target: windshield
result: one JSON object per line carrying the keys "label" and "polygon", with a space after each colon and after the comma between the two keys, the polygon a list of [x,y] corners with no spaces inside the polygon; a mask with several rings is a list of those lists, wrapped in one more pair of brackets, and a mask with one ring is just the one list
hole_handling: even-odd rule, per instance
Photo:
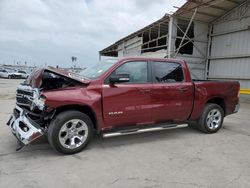
{"label": "windshield", "polygon": [[108,61],[102,62],[92,67],[87,68],[84,70],[78,73],[80,75],[89,79],[95,79],[99,77],[105,73],[110,67],[114,65],[115,62],[117,62],[117,60],[110,60],[112,61]]}

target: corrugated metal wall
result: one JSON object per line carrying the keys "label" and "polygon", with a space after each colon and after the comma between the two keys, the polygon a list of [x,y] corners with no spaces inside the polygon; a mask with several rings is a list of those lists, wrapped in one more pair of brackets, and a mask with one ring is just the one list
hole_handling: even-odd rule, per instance
{"label": "corrugated metal wall", "polygon": [[[242,8],[237,8],[230,14],[226,17],[220,20],[213,24],[213,30],[211,42],[211,51],[209,67],[209,73],[208,78],[213,79],[223,79],[238,80],[241,84],[241,88],[250,88],[250,10],[248,9],[242,10]],[[243,11],[246,13],[242,15]]]}
{"label": "corrugated metal wall", "polygon": [[133,56],[139,56],[140,52],[141,54],[142,37],[135,37],[131,39],[123,42],[123,43],[118,46],[118,57]]}

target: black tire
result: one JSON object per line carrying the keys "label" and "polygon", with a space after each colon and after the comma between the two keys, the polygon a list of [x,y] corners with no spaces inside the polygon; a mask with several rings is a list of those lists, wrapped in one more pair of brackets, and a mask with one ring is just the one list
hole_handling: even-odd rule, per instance
{"label": "black tire", "polygon": [[[207,103],[205,107],[202,114],[197,123],[197,128],[201,131],[205,133],[216,133],[222,126],[224,118],[224,110],[219,105],[211,103]],[[209,114],[212,113],[212,114],[216,112],[218,117],[220,113],[220,121],[215,125],[217,126],[213,125],[212,124],[211,120],[209,123]],[[212,119],[217,120],[214,116]]]}
{"label": "black tire", "polygon": [[[48,128],[48,133],[47,135],[49,144],[51,145],[54,150],[63,154],[72,154],[77,153],[83,150],[88,144],[93,134],[93,124],[90,118],[85,114],[81,112],[73,110],[68,110],[70,111],[65,111],[57,115],[51,122]],[[75,120],[76,119],[82,121],[85,123],[85,127],[87,124],[87,133],[86,140],[79,146],[75,148],[68,148],[63,145],[60,141],[60,137],[59,133],[60,133],[62,127],[66,125],[67,126],[69,126],[65,124],[71,120]],[[70,134],[68,132],[68,130],[66,134]]]}

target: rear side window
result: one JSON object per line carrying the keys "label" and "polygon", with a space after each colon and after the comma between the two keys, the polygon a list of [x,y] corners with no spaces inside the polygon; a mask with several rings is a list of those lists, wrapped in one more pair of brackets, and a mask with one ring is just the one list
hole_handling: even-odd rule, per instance
{"label": "rear side window", "polygon": [[184,79],[182,68],[181,64],[172,62],[154,62],[152,63],[153,73],[153,81],[157,83],[165,83],[178,82],[182,82]]}

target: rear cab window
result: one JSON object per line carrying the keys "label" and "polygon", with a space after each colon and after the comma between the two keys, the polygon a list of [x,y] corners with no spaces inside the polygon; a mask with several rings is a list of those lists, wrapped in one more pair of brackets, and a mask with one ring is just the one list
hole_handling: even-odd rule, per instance
{"label": "rear cab window", "polygon": [[182,66],[180,63],[174,62],[167,62],[161,61],[157,62],[155,61],[151,63],[152,71],[152,78],[154,83],[170,83],[183,82],[184,80],[184,76]]}

